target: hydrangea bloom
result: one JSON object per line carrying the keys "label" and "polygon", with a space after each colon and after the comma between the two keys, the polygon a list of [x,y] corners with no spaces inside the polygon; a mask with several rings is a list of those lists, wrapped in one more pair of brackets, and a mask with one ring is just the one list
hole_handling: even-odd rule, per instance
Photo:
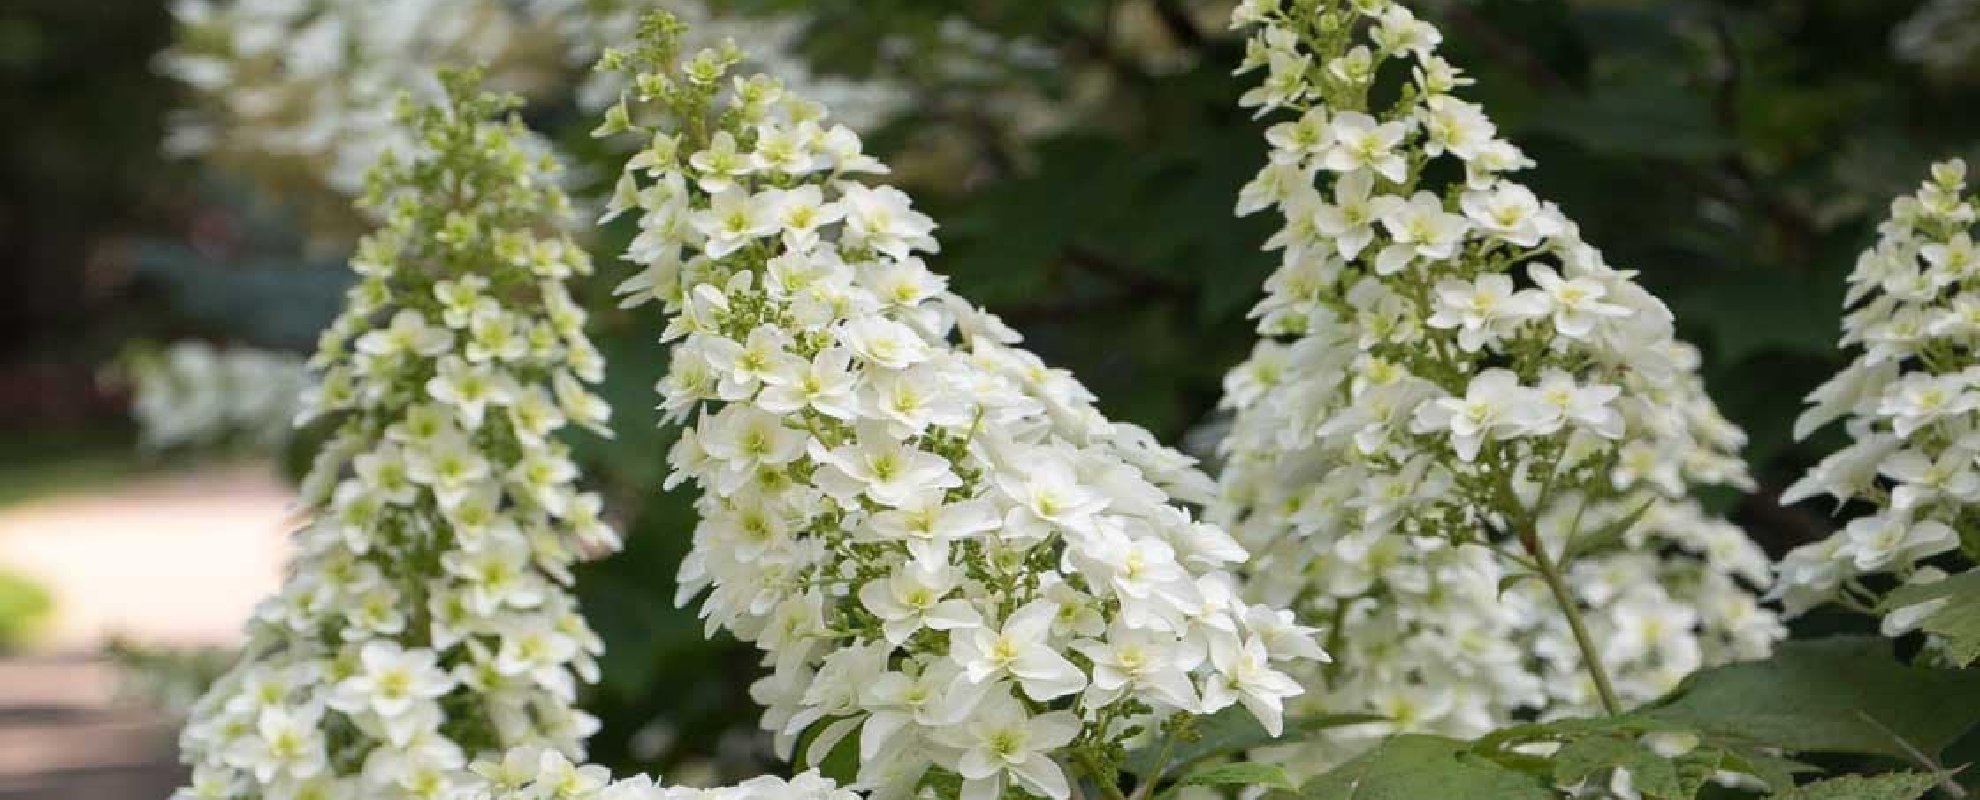
{"label": "hydrangea bloom", "polygon": [[595,680],[599,644],[566,588],[574,560],[617,547],[617,534],[600,519],[600,498],[575,489],[576,470],[557,434],[571,422],[602,431],[609,409],[585,387],[601,378],[601,366],[563,281],[590,268],[584,254],[561,231],[569,203],[552,184],[555,164],[528,155],[519,122],[492,123],[514,100],[472,93],[473,76],[450,77],[448,105],[404,111],[419,148],[409,160],[387,157],[373,173],[365,205],[388,222],[362,243],[351,265],[362,277],[312,363],[322,375],[303,403],[302,418],[336,425],[303,486],[305,520],[287,583],[255,610],[243,660],[195,706],[181,742],[195,777],[178,798],[441,798],[474,755],[534,744],[578,757],[596,721],[573,706],[579,681]]}
{"label": "hydrangea bloom", "polygon": [[[575,84],[606,42],[629,40],[637,4],[608,0],[175,0],[172,11],[180,29],[174,46],[159,59],[159,69],[191,88],[194,102],[173,118],[166,149],[180,154],[209,156],[279,187],[326,190],[331,211],[305,205],[333,223],[347,198],[362,192],[364,173],[381,153],[408,145],[392,117],[395,98],[406,89],[437,98],[437,71],[449,64],[484,64],[493,82],[509,88],[541,89]],[[900,110],[907,92],[886,82],[840,79],[817,75],[790,49],[805,20],[799,16],[737,17],[717,13],[697,0],[670,0],[668,5],[714,25],[712,43],[729,34],[759,45],[761,66],[788,81],[798,81],[866,111],[861,121],[875,126]],[[579,104],[594,110],[612,98],[617,86],[593,73],[578,90]]]}
{"label": "hydrangea bloom", "polygon": [[187,340],[174,343],[157,352],[140,351],[127,354],[122,372],[132,391],[132,415],[138,424],[141,447],[155,451],[240,440],[262,450],[273,450],[289,437],[297,398],[307,383],[307,373],[300,359],[287,354],[242,347],[218,349],[203,341]]}
{"label": "hydrangea bloom", "polygon": [[[818,73],[800,53],[800,38],[813,21],[803,14],[741,15],[719,11],[726,3],[701,0],[669,0],[664,7],[683,20],[698,46],[714,46],[731,39],[748,44],[751,67],[775,76],[796,91],[830,104],[839,119],[855,129],[867,130],[881,125],[902,111],[911,97],[907,87],[879,78],[853,79]],[[631,41],[637,33],[638,20],[653,4],[636,0],[528,0],[526,7],[531,17],[542,20],[563,39],[569,64],[588,67],[595,63],[606,46]],[[608,72],[591,72],[579,90],[579,105],[595,111],[615,101],[623,87],[623,76]]]}
{"label": "hydrangea bloom", "polygon": [[390,0],[386,2],[352,2],[348,0],[175,0],[172,11],[180,27],[177,44],[159,59],[159,68],[191,87],[199,103],[174,119],[167,149],[252,163],[265,173],[308,183],[323,181],[343,197],[361,193],[366,170],[382,153],[408,145],[392,114],[396,96],[408,89],[437,88],[433,77],[442,64],[510,64],[520,20],[501,4],[479,0]]}
{"label": "hydrangea bloom", "polygon": [[[1972,508],[1980,493],[1975,432],[1980,426],[1980,363],[1972,354],[1976,333],[1980,333],[1980,292],[1973,291],[1980,255],[1972,240],[1977,211],[1968,193],[1966,164],[1954,160],[1934,166],[1931,177],[1916,194],[1896,200],[1874,246],[1861,255],[1849,279],[1842,345],[1859,350],[1851,364],[1808,397],[1810,405],[1794,427],[1798,438],[1842,418],[1854,442],[1823,460],[1782,495],[1788,503],[1820,495],[1872,504],[1875,512],[1853,520],[1830,538],[1794,550],[1778,565],[1779,581],[1774,591],[1792,614],[1832,600],[1873,613],[1882,601],[1869,576],[1890,575],[1910,584],[1937,583],[1947,573],[1926,563],[1957,550],[1969,566],[1980,554],[1980,542],[1973,538]],[[1884,617],[1885,631],[1894,635],[1914,629],[1937,607],[1911,606]]]}
{"label": "hydrangea bloom", "polygon": [[[1764,581],[1767,561],[1738,528],[1706,515],[1687,495],[1694,484],[1748,484],[1736,451],[1744,436],[1718,413],[1701,388],[1695,350],[1675,340],[1668,310],[1581,239],[1572,221],[1505,174],[1531,164],[1478,107],[1452,94],[1470,81],[1436,53],[1440,32],[1391,0],[1247,0],[1236,11],[1234,25],[1253,30],[1242,72],[1263,68],[1266,76],[1241,104],[1281,118],[1267,131],[1271,160],[1241,194],[1240,215],[1276,208],[1286,223],[1267,245],[1284,257],[1255,312],[1264,339],[1226,381],[1226,405],[1234,411],[1219,517],[1254,554],[1247,573],[1253,598],[1295,609],[1301,622],[1325,627],[1337,664],[1315,674],[1311,703],[1326,710],[1378,713],[1394,721],[1383,729],[1475,735],[1527,713],[1566,714],[1653,698],[1702,665],[1766,654],[1783,631],[1743,584]],[[1406,78],[1399,92],[1376,88],[1378,72]],[[1605,670],[1586,675],[1583,652],[1599,652]],[[1566,597],[1577,614],[1563,615],[1554,597]]]}
{"label": "hydrangea bloom", "polygon": [[577,766],[558,751],[534,747],[520,747],[501,755],[480,760],[471,766],[450,800],[858,800],[860,796],[811,770],[787,780],[772,776],[760,776],[730,787],[712,788],[665,787],[646,775],[614,781],[605,768],[593,765]]}
{"label": "hydrangea bloom", "polygon": [[626,256],[646,269],[621,288],[633,305],[658,300],[667,315],[672,364],[659,387],[668,418],[688,425],[671,454],[671,484],[694,482],[702,518],[681,572],[681,601],[700,595],[708,625],[758,644],[772,673],[752,687],[784,752],[808,734],[803,759],[814,763],[839,745],[857,749],[860,783],[890,797],[937,785],[971,800],[991,800],[1010,790],[1063,800],[1070,794],[1068,764],[1110,790],[1124,739],[1163,735],[1175,721],[1241,704],[1276,734],[1285,700],[1302,692],[1281,668],[1322,656],[1309,631],[1270,609],[1240,602],[1228,566],[1246,559],[1244,548],[1176,503],[1209,495],[1209,480],[1142,430],[1105,419],[1079,382],[1016,346],[1017,334],[952,293],[921,257],[936,252],[935,226],[899,189],[858,180],[887,170],[862,151],[858,136],[770,78],[731,76],[741,56],[732,46],[681,56],[679,22],[664,15],[645,20],[638,50],[607,52],[604,66],[631,70],[632,97],[609,110],[601,135],[631,129],[647,144],[628,164],[610,213],[637,210],[640,231]]}

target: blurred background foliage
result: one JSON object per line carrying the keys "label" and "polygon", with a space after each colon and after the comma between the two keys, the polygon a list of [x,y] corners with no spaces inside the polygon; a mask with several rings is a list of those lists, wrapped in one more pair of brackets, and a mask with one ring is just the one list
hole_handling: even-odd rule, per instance
{"label": "blurred background foliage", "polygon": [[[1931,159],[1980,153],[1980,14],[1965,0],[1448,0],[1419,5],[1446,30],[1450,57],[1479,80],[1471,93],[1540,164],[1526,179],[1578,220],[1615,263],[1634,267],[1675,310],[1684,334],[1706,351],[1708,385],[1728,414],[1748,430],[1760,492],[1724,502],[1773,553],[1827,533],[1823,510],[1779,508],[1777,490],[1836,442],[1793,443],[1788,432],[1803,395],[1842,363],[1835,349],[1843,279],[1893,196],[1916,184]],[[804,14],[803,52],[824,73],[889,76],[913,94],[908,111],[869,138],[943,226],[940,265],[961,292],[1007,317],[1048,360],[1073,369],[1114,413],[1175,442],[1214,419],[1221,377],[1253,340],[1245,314],[1273,260],[1258,250],[1267,223],[1230,217],[1235,193],[1264,159],[1259,126],[1236,108],[1239,42],[1224,30],[1228,2],[1190,0],[730,0],[741,12]],[[257,194],[248,181],[159,156],[160,125],[178,90],[152,72],[151,55],[171,38],[170,18],[157,4],[13,0],[0,9],[0,103],[19,112],[0,129],[0,327],[0,450],[10,458],[64,458],[63,445],[116,425],[121,409],[93,375],[126,338],[190,336],[303,351],[338,299],[338,243],[300,229],[287,209],[305,199]],[[595,326],[612,368],[607,390],[620,418],[617,439],[576,441],[629,531],[627,552],[589,567],[580,586],[610,652],[591,704],[606,720],[596,753],[604,763],[679,773],[690,762],[734,778],[762,756],[746,692],[755,657],[732,643],[703,641],[699,620],[672,607],[672,575],[693,524],[686,497],[657,494],[668,438],[656,428],[650,389],[665,365],[652,315],[603,314]],[[957,75],[927,63],[954,40],[955,19],[1031,53],[993,70]],[[584,137],[590,120],[552,99],[529,114],[580,162],[579,177],[613,174],[611,149]],[[608,268],[593,287],[595,305],[624,272]],[[606,230],[598,247],[609,254],[629,233]]]}

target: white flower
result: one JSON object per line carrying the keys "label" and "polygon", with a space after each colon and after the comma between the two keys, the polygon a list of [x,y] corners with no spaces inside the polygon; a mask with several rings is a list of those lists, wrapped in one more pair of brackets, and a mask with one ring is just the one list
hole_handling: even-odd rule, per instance
{"label": "white flower", "polygon": [[1003,676],[1014,677],[1033,700],[1044,701],[1077,692],[1087,684],[1086,676],[1047,641],[1059,608],[1054,604],[1040,599],[1018,609],[997,630],[986,626],[955,631],[950,634],[951,654],[967,679],[978,684]]}
{"label": "white flower", "polygon": [[975,627],[982,624],[972,605],[960,599],[944,599],[957,585],[957,577],[944,559],[938,562],[917,560],[887,579],[866,584],[859,591],[861,603],[883,621],[883,630],[889,643],[898,645],[923,628],[946,630]]}
{"label": "white flower", "polygon": [[228,763],[251,773],[257,781],[265,784],[291,780],[308,780],[328,768],[325,739],[319,729],[322,712],[320,707],[306,706],[295,709],[269,707],[252,716],[253,732],[238,741],[224,756]]}
{"label": "white flower", "polygon": [[1216,674],[1206,679],[1202,694],[1204,710],[1214,711],[1238,702],[1257,717],[1268,733],[1276,737],[1283,729],[1284,701],[1305,691],[1298,683],[1270,666],[1268,653],[1261,640],[1253,636],[1242,641],[1228,637],[1212,637],[1210,657],[1216,669]]}
{"label": "white flower", "polygon": [[768,201],[770,212],[783,233],[785,244],[793,252],[802,253],[810,251],[819,242],[819,228],[841,221],[844,216],[844,208],[837,203],[825,203],[821,189],[814,185],[804,185],[791,190],[774,192]]}
{"label": "white flower", "polygon": [[879,317],[868,317],[846,323],[841,333],[844,343],[855,354],[863,360],[888,369],[899,370],[927,360],[931,355],[931,350],[919,335],[903,324]]}
{"label": "white flower", "polygon": [[[1376,260],[1376,274],[1388,275],[1396,273],[1418,258],[1443,259],[1451,257],[1469,228],[1464,217],[1446,212],[1441,201],[1427,192],[1418,192],[1406,202],[1390,208],[1380,220],[1394,242],[1381,250]],[[1481,281],[1487,278],[1504,276],[1482,276]]]}
{"label": "white flower", "polygon": [[436,654],[426,649],[404,649],[396,643],[375,641],[365,645],[359,653],[359,669],[354,675],[337,683],[329,701],[332,707],[348,712],[369,711],[387,719],[408,715],[421,703],[435,700],[448,692],[454,685],[453,679],[438,667]]}
{"label": "white flower", "polygon": [[1980,408],[1980,395],[1970,391],[1969,382],[1964,376],[1909,375],[1899,379],[1884,396],[1876,410],[1878,414],[1890,418],[1893,431],[1900,437],[1907,437],[1919,429],[1943,418],[1964,414]]}
{"label": "white flower", "polygon": [[1374,172],[1361,170],[1344,174],[1335,187],[1335,204],[1319,204],[1313,211],[1313,226],[1318,233],[1334,241],[1341,258],[1352,259],[1357,257],[1375,237],[1375,223],[1387,219],[1401,209],[1404,201],[1394,196],[1373,194]]}
{"label": "white flower", "polygon": [[1628,317],[1632,312],[1624,306],[1602,302],[1608,291],[1603,284],[1590,278],[1564,279],[1547,265],[1536,264],[1529,267],[1528,273],[1544,294],[1557,332],[1563,336],[1575,339],[1587,338],[1602,318]]}
{"label": "white flower", "polygon": [[1625,432],[1624,417],[1611,405],[1621,394],[1621,387],[1606,385],[1579,385],[1571,374],[1554,368],[1544,373],[1536,390],[1536,398],[1550,408],[1557,419],[1573,423],[1590,432],[1611,440],[1621,439]]}
{"label": "white flower", "polygon": [[[1494,141],[1496,127],[1480,107],[1444,94],[1432,94],[1426,101],[1420,119],[1427,136],[1425,152],[1433,156],[1447,152],[1467,162],[1480,159]],[[1497,226],[1474,216],[1481,226],[1503,233],[1516,229],[1501,222]],[[1509,241],[1526,246],[1532,245],[1508,237]],[[1470,203],[1465,203],[1466,213],[1471,215]],[[1394,10],[1407,12],[1400,6],[1393,6]],[[1505,198],[1515,203],[1521,202],[1516,198]],[[1417,26],[1427,27],[1427,23],[1416,22]]]}
{"label": "white flower", "polygon": [[831,449],[814,448],[813,458],[837,471],[827,476],[843,476],[844,480],[834,480],[838,492],[850,495],[863,492],[875,502],[888,507],[898,508],[913,505],[917,498],[926,496],[932,491],[960,486],[961,482],[945,459],[868,429],[859,436],[858,443]]}
{"label": "white flower", "polygon": [[506,375],[490,367],[473,365],[464,359],[449,357],[440,361],[438,372],[426,385],[426,393],[435,400],[454,409],[463,427],[472,431],[480,428],[488,406],[506,404],[515,398],[515,388]]}
{"label": "white flower", "polygon": [[1158,636],[1145,631],[1116,627],[1104,641],[1085,640],[1075,644],[1074,648],[1094,663],[1090,692],[1107,698],[1129,689],[1140,690],[1178,709],[1193,710],[1200,707],[1194,686],[1187,675],[1202,659],[1201,653],[1180,651],[1172,637]]}
{"label": "white flower", "polygon": [[1471,283],[1455,279],[1440,281],[1435,288],[1435,313],[1425,321],[1430,327],[1459,330],[1459,344],[1467,351],[1476,351],[1501,339],[1518,323],[1544,315],[1547,311],[1547,299],[1533,289],[1515,291],[1510,277],[1502,274],[1484,274]]}
{"label": "white flower", "polygon": [[845,348],[834,347],[823,349],[808,362],[800,359],[782,361],[778,370],[762,377],[767,385],[757,399],[758,405],[774,414],[792,414],[808,408],[835,419],[850,420],[856,416],[853,391],[857,382],[851,370],[851,351]]}
{"label": "white flower", "polygon": [[1372,117],[1360,112],[1348,111],[1334,115],[1329,125],[1333,144],[1319,163],[1325,168],[1337,172],[1350,172],[1366,169],[1371,170],[1394,184],[1405,181],[1407,165],[1401,154],[1395,151],[1407,131],[1402,122],[1379,123]]}
{"label": "white flower", "polygon": [[1532,191],[1521,185],[1510,181],[1501,181],[1488,190],[1470,190],[1461,195],[1460,205],[1466,217],[1479,228],[1498,238],[1521,247],[1535,247],[1544,239],[1559,234],[1561,225],[1544,209]]}
{"label": "white flower", "polygon": [[1005,694],[985,701],[968,721],[957,727],[938,729],[937,738],[946,745],[962,750],[956,771],[963,777],[963,800],[994,800],[1003,795],[1008,780],[1032,794],[1057,800],[1066,800],[1070,795],[1070,785],[1063,771],[1048,753],[1069,744],[1082,728],[1077,718],[1068,712],[1056,711],[1032,716],[1013,698]]}
{"label": "white flower", "polygon": [[704,337],[696,340],[699,351],[719,377],[716,396],[725,400],[741,400],[751,397],[761,385],[780,373],[792,371],[802,360],[787,352],[787,338],[773,325],[761,325],[752,330],[744,341],[738,342],[722,337]]}
{"label": "white flower", "polygon": [[776,206],[780,198],[769,194],[753,195],[746,190],[732,187],[713,196],[709,209],[696,212],[690,223],[706,240],[706,248],[712,257],[720,257],[734,252],[756,240],[777,233]]}
{"label": "white flower", "polygon": [[1883,570],[1895,565],[1908,565],[1924,558],[1951,550],[1958,546],[1958,537],[1951,528],[1933,519],[1915,523],[1905,519],[1880,516],[1871,516],[1852,520],[1842,533],[1843,543],[1836,555],[1850,558],[1856,570],[1866,572]]}
{"label": "white flower", "polygon": [[1021,471],[1000,471],[997,476],[1000,486],[1017,504],[1006,516],[1003,536],[1007,538],[1032,539],[1041,538],[1054,526],[1082,532],[1090,529],[1092,515],[1106,508],[1109,503],[1108,499],[1081,485],[1071,466],[1047,453],[1015,455],[1014,460],[1025,465]]}
{"label": "white flower", "polygon": [[1473,461],[1484,441],[1494,439],[1503,440],[1525,435],[1544,423],[1550,413],[1532,390],[1520,385],[1516,374],[1504,369],[1490,369],[1473,378],[1464,397],[1439,399],[1419,407],[1413,427],[1417,432],[1448,431],[1457,454],[1464,461]]}
{"label": "white flower", "polygon": [[719,195],[737,185],[734,179],[749,175],[756,170],[756,161],[739,150],[736,136],[723,130],[713,137],[708,147],[690,156],[689,163],[695,167],[701,176],[698,183],[702,189],[712,194]]}
{"label": "white flower", "polygon": [[891,187],[870,188],[857,184],[845,184],[840,202],[844,208],[846,232],[850,244],[867,247],[898,260],[905,260],[914,249],[933,253],[939,249],[931,235],[936,225],[932,219],[912,209],[907,194]]}

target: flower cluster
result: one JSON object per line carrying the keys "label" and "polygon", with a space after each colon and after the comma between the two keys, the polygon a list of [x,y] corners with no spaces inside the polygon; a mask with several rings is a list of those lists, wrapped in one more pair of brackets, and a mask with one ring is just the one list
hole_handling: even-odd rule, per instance
{"label": "flower cluster", "polygon": [[[1747,484],[1736,450],[1744,436],[1720,415],[1703,392],[1695,350],[1675,340],[1669,311],[1586,243],[1561,211],[1506,175],[1531,164],[1479,107],[1451,94],[1471,81],[1437,54],[1441,33],[1392,0],[1246,0],[1233,24],[1254,30],[1241,72],[1263,68],[1266,78],[1240,102],[1283,119],[1267,131],[1271,161],[1241,193],[1240,215],[1276,208],[1286,224],[1266,245],[1283,256],[1255,313],[1264,339],[1226,381],[1226,405],[1234,410],[1218,516],[1254,554],[1248,574],[1253,598],[1296,609],[1302,622],[1325,627],[1338,664],[1319,673],[1313,702],[1329,710],[1378,712],[1397,729],[1475,735],[1524,713],[1560,714],[1657,696],[1700,665],[1766,654],[1782,631],[1743,583],[1764,581],[1767,561],[1736,527],[1708,516],[1687,496],[1693,484]],[[1604,670],[1583,678],[1584,653],[1599,651]]]}
{"label": "flower cluster", "polygon": [[670,455],[671,483],[694,482],[701,519],[680,575],[682,602],[700,594],[707,623],[760,646],[773,672],[752,688],[786,754],[802,735],[811,763],[842,745],[859,756],[859,783],[890,797],[937,785],[971,800],[991,800],[1012,791],[1064,800],[1071,791],[1065,765],[1111,788],[1125,739],[1159,736],[1194,716],[1241,704],[1276,734],[1285,700],[1302,691],[1280,668],[1322,656],[1316,642],[1286,614],[1240,602],[1229,566],[1247,554],[1222,530],[1197,520],[1173,498],[1206,498],[1213,486],[1184,456],[1158,445],[1146,431],[1106,420],[1077,380],[1016,346],[1016,333],[952,293],[921,257],[936,252],[935,225],[898,189],[858,181],[886,168],[862,151],[859,137],[768,77],[731,75],[741,55],[731,47],[682,53],[678,20],[660,14],[644,20],[638,50],[607,52],[602,65],[632,72],[632,95],[608,111],[600,135],[633,129],[647,145],[629,161],[611,212],[637,210],[640,229],[626,256],[646,269],[621,287],[633,305],[658,300],[667,315],[672,364],[659,387],[668,418],[688,424]]}
{"label": "flower cluster", "polygon": [[710,789],[662,786],[647,775],[613,781],[607,769],[593,765],[576,766],[562,752],[535,747],[520,747],[475,763],[449,800],[859,800],[860,796],[811,770],[787,780],[771,776],[756,777],[733,786]]}
{"label": "flower cluster", "polygon": [[[393,119],[393,104],[400,91],[437,92],[436,71],[448,64],[485,64],[493,81],[513,88],[549,88],[578,80],[574,73],[590,68],[604,43],[630,40],[640,3],[614,0],[175,0],[173,12],[180,29],[176,44],[159,60],[160,69],[191,88],[196,103],[174,118],[167,149],[227,161],[279,186],[329,190],[333,204],[362,191],[365,171],[382,152],[408,145]],[[794,39],[807,22],[802,16],[731,17],[698,0],[670,0],[668,6],[706,25],[709,44],[730,36],[753,44],[758,66],[864,112],[858,121],[875,126],[902,110],[907,91],[886,82],[818,76],[794,50]],[[597,109],[615,97],[618,85],[593,72],[576,97],[586,109]]]}
{"label": "flower cluster", "polygon": [[[1785,504],[1824,494],[1841,503],[1871,503],[1875,512],[1852,520],[1832,537],[1791,551],[1779,564],[1777,593],[1792,614],[1832,600],[1871,612],[1880,605],[1880,593],[1865,578],[1885,574],[1911,584],[1934,583],[1946,577],[1945,571],[1927,564],[1943,554],[1962,551],[1965,565],[1980,559],[1980,539],[1973,538],[1980,515],[1980,367],[1973,349],[1980,336],[1980,252],[1972,240],[1977,208],[1968,193],[1966,164],[1955,160],[1937,165],[1918,193],[1894,201],[1890,217],[1879,229],[1880,240],[1860,257],[1849,279],[1842,345],[1860,350],[1851,364],[1808,397],[1811,405],[1795,425],[1799,438],[1842,418],[1853,443],[1824,459],[1782,495]],[[1903,608],[1885,618],[1885,632],[1895,635],[1912,629],[1935,608],[1927,605]]]}
{"label": "flower cluster", "polygon": [[[747,43],[751,68],[774,76],[794,91],[829,104],[839,120],[858,130],[877,128],[904,110],[911,95],[906,87],[881,78],[854,79],[818,73],[800,53],[800,38],[813,21],[802,14],[740,15],[719,11],[721,0],[670,0],[664,6],[683,21],[696,47],[713,47],[730,40]],[[568,62],[575,66],[591,67],[608,46],[633,40],[641,17],[652,4],[633,0],[528,0],[528,13],[547,24],[565,43]],[[595,112],[615,101],[623,87],[623,74],[592,71],[578,91],[579,106]]]}
{"label": "flower cluster", "polygon": [[1899,58],[1922,66],[1942,77],[1955,76],[1968,72],[1975,66],[1976,56],[1980,56],[1980,9],[1962,0],[1927,0],[1893,29],[1891,36],[1892,49]]}
{"label": "flower cluster", "polygon": [[286,354],[243,347],[219,349],[203,341],[187,340],[174,343],[159,351],[137,350],[125,356],[121,372],[132,392],[131,412],[138,425],[141,446],[151,451],[210,446],[234,440],[264,451],[276,449],[289,437],[297,397],[308,383],[303,361]]}
{"label": "flower cluster", "polygon": [[175,0],[172,11],[180,28],[175,46],[159,58],[160,69],[190,87],[198,102],[173,120],[167,148],[183,154],[208,154],[238,163],[286,184],[324,185],[343,198],[362,192],[365,172],[382,153],[409,145],[393,116],[395,99],[402,91],[436,89],[436,69],[449,63],[510,65],[516,55],[519,20],[501,4],[480,0],[393,0],[389,2],[353,2],[349,0]]}
{"label": "flower cluster", "polygon": [[387,156],[372,173],[365,205],[388,222],[361,244],[351,266],[360,276],[341,317],[325,332],[312,366],[322,371],[299,416],[336,425],[302,487],[306,515],[287,582],[255,610],[243,659],[195,707],[181,741],[194,778],[179,798],[442,798],[474,755],[535,744],[577,757],[596,722],[573,706],[579,682],[594,680],[600,645],[566,589],[575,560],[617,547],[618,537],[600,518],[600,497],[575,489],[576,469],[558,432],[572,423],[603,431],[610,410],[585,387],[603,372],[564,281],[591,268],[583,253],[562,232],[569,203],[552,184],[556,164],[530,155],[519,121],[494,122],[515,100],[475,93],[475,74],[449,75],[447,105],[401,111],[416,148],[410,160]]}

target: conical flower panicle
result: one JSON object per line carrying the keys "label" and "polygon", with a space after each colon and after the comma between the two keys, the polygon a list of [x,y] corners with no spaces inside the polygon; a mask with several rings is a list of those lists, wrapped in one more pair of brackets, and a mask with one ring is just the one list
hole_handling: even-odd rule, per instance
{"label": "conical flower panicle", "polygon": [[857,751],[860,785],[897,797],[927,786],[984,800],[1011,790],[1063,800],[1071,793],[1068,767],[1106,785],[1114,780],[1124,741],[1165,736],[1194,716],[1241,704],[1276,734],[1285,699],[1302,691],[1281,669],[1322,656],[1309,631],[1269,608],[1241,603],[1229,567],[1247,556],[1224,531],[1199,521],[1176,498],[1206,498],[1211,484],[1184,458],[1135,427],[1107,420],[1074,377],[1017,347],[1017,333],[954,294],[922,258],[938,251],[934,224],[900,190],[866,180],[888,170],[822,108],[765,77],[729,74],[742,55],[732,47],[678,53],[679,23],[662,15],[647,19],[639,49],[607,53],[603,65],[632,72],[628,99],[608,111],[600,135],[632,131],[648,145],[629,162],[610,211],[638,213],[640,231],[626,256],[646,269],[622,288],[630,305],[658,301],[667,316],[673,363],[660,387],[668,417],[687,426],[671,455],[672,484],[693,482],[702,518],[680,575],[683,602],[699,595],[707,624],[759,645],[772,672],[752,690],[786,753],[803,737],[802,763],[816,763],[840,745]]}
{"label": "conical flower panicle", "polygon": [[1810,406],[1794,426],[1797,438],[1842,419],[1853,443],[1824,459],[1782,495],[1785,504],[1824,494],[1841,503],[1866,502],[1876,510],[1853,520],[1830,538],[1791,551],[1778,565],[1779,580],[1774,590],[1792,614],[1832,601],[1884,616],[1883,628],[1890,636],[1910,632],[1945,605],[1943,600],[1887,607],[1876,576],[1893,575],[1903,584],[1922,586],[1945,580],[1947,571],[1928,562],[1971,567],[1980,557],[1973,510],[1980,493],[1975,431],[1980,428],[1980,359],[1973,355],[1980,329],[1980,253],[1972,240],[1977,211],[1963,160],[1934,164],[1930,177],[1915,194],[1896,199],[1874,245],[1860,256],[1848,281],[1842,345],[1859,351],[1850,365],[1808,396]]}
{"label": "conical flower panicle", "polygon": [[1310,702],[1321,710],[1375,712],[1393,719],[1392,729],[1475,735],[1531,712],[1549,715],[1592,710],[1598,700],[1568,625],[1536,575],[1535,550],[1557,560],[1625,701],[1649,700],[1699,666],[1765,654],[1782,631],[1746,588],[1765,578],[1766,560],[1739,529],[1702,511],[1688,495],[1696,485],[1749,483],[1736,451],[1745,437],[1721,416],[1702,390],[1696,351],[1675,339],[1668,309],[1588,245],[1561,211],[1507,176],[1531,161],[1499,134],[1483,109],[1452,94],[1472,81],[1436,53],[1442,34],[1392,0],[1246,0],[1233,23],[1252,32],[1243,69],[1265,75],[1241,103],[1271,117],[1269,163],[1239,197],[1240,215],[1275,209],[1286,224],[1265,246],[1283,256],[1256,310],[1262,342],[1227,379],[1225,404],[1235,411],[1217,516],[1255,555],[1245,570],[1251,598],[1295,608],[1302,623],[1326,627],[1338,664],[1316,673]]}
{"label": "conical flower panicle", "polygon": [[571,423],[602,430],[610,410],[585,387],[602,378],[602,367],[564,282],[591,269],[584,252],[566,236],[568,202],[554,184],[556,165],[509,114],[515,99],[477,93],[475,74],[449,75],[445,105],[401,108],[400,117],[417,146],[407,157],[387,157],[371,174],[365,203],[385,224],[361,243],[351,266],[362,276],[312,362],[321,378],[303,401],[303,418],[335,427],[305,482],[297,554],[282,589],[256,608],[243,660],[197,704],[181,741],[194,778],[180,798],[446,798],[472,757],[532,745],[577,757],[597,722],[574,707],[578,683],[595,680],[600,646],[567,589],[575,560],[617,547],[618,536],[602,519],[599,497],[576,489],[577,470],[558,436]]}

